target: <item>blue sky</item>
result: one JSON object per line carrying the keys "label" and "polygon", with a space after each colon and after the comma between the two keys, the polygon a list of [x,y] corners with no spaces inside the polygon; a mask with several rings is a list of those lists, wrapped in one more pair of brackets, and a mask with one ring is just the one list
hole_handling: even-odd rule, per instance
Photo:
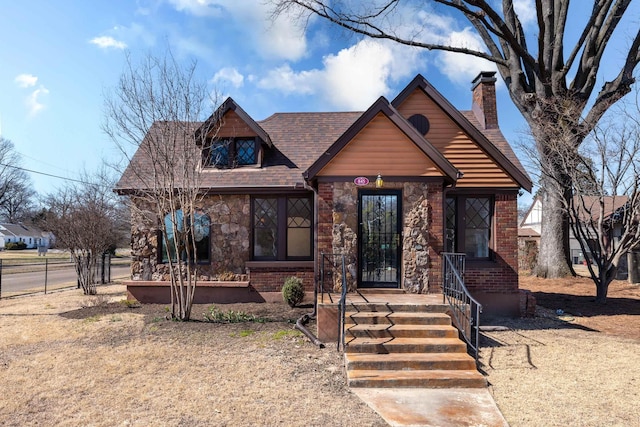
{"label": "blue sky", "polygon": [[[113,144],[100,129],[103,118],[103,93],[115,85],[124,68],[125,52],[130,52],[134,61],[149,53],[161,55],[169,48],[180,61],[197,60],[199,75],[224,96],[231,96],[255,119],[260,120],[275,112],[292,111],[332,111],[365,110],[380,94],[392,99],[417,73],[421,73],[459,109],[471,109],[470,82],[480,70],[495,69],[491,64],[465,56],[417,50],[381,41],[361,40],[314,18],[303,28],[287,15],[275,21],[270,20],[270,6],[261,1],[239,0],[33,0],[15,1],[1,0],[0,7],[0,135],[11,140],[22,155],[25,168],[49,174],[75,178],[82,169],[95,170],[104,159],[112,160],[119,155]],[[427,34],[473,47],[481,45],[469,28],[439,10],[426,13],[406,10],[400,14],[404,16],[402,32],[419,28]],[[501,82],[498,88],[498,110],[501,129],[512,142],[520,138],[526,124],[512,104]],[[31,173],[36,191],[44,194],[63,184],[63,180]],[[516,0],[517,9],[526,27],[534,26],[533,0]],[[630,25],[638,25],[638,12],[636,8]],[[625,52],[619,48],[616,53],[621,57]]]}

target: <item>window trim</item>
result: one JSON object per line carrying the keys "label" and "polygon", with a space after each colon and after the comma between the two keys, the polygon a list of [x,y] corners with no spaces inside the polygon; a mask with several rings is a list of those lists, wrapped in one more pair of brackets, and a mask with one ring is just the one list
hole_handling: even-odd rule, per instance
{"label": "window trim", "polygon": [[[495,261],[495,210],[495,195],[483,193],[477,194],[463,193],[465,194],[446,194],[444,198],[444,211],[445,251],[450,251],[447,247],[447,199],[455,199],[455,239],[454,243],[455,247],[455,252],[467,254],[466,259],[470,261],[475,261],[479,262],[486,261]],[[466,200],[470,198],[489,199],[489,216],[488,257],[473,257],[468,255],[466,249],[466,232],[467,228],[466,219]]]}
{"label": "window trim", "polygon": [[[218,138],[210,140],[203,152],[203,165],[208,168],[225,169],[230,169],[246,167],[254,167],[260,165],[261,155],[261,145],[259,142],[259,138],[247,136],[249,137],[240,137]],[[254,163],[239,164],[237,160],[237,141],[247,141],[249,140],[253,141],[254,147]],[[228,144],[227,156],[228,158],[227,164],[212,164],[211,158],[214,147],[222,142]]]}
{"label": "window trim", "polygon": [[[255,262],[268,261],[284,262],[299,261],[314,261],[314,231],[315,223],[313,194],[290,194],[280,195],[266,194],[264,195],[252,195],[250,206],[251,223],[250,246],[250,260]],[[277,219],[276,221],[277,227],[276,257],[255,256],[255,199],[276,199]],[[293,198],[296,199],[305,199],[309,200],[310,214],[309,240],[310,246],[309,256],[288,256],[288,231],[290,227],[288,225],[288,201]]]}

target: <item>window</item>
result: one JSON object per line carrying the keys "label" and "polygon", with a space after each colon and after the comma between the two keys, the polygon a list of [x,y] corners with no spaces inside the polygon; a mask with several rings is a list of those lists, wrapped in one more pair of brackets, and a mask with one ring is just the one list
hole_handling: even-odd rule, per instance
{"label": "window", "polygon": [[239,166],[253,165],[257,163],[257,155],[256,142],[255,138],[232,138],[230,139],[224,139],[213,142],[208,152],[208,158],[205,160],[207,165],[222,168],[231,168]]}
{"label": "window", "polygon": [[459,197],[448,197],[446,201],[446,234],[445,249],[449,252],[464,252],[471,259],[490,259],[491,229],[493,209],[493,200],[488,197]]}
{"label": "window", "polygon": [[[208,215],[199,213],[195,213],[191,231],[180,237],[188,221],[184,221],[184,216],[182,210],[176,210],[176,216],[177,234],[170,214],[165,215],[164,222],[166,228],[167,238],[165,239],[160,235],[159,242],[161,258],[161,262],[165,263],[169,261],[169,255],[173,261],[177,261],[176,253],[178,248],[182,248],[180,259],[186,261],[187,256],[184,246],[195,244],[195,260],[199,263],[208,263],[210,260],[210,219]],[[192,253],[189,261],[194,261],[194,257]],[[184,240],[176,242],[176,238]]]}
{"label": "window", "polygon": [[252,200],[253,224],[253,259],[258,260],[307,260],[312,259],[312,199],[308,197],[290,196],[286,197],[257,197]]}

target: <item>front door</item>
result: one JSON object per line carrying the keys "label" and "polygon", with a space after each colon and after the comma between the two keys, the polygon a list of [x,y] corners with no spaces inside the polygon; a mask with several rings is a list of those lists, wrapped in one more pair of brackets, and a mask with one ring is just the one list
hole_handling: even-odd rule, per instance
{"label": "front door", "polygon": [[401,205],[400,191],[394,190],[375,191],[361,190],[359,194],[359,228],[358,232],[359,252],[359,275],[358,279],[359,287],[376,287],[399,288],[401,243],[400,231],[401,227],[400,217]]}

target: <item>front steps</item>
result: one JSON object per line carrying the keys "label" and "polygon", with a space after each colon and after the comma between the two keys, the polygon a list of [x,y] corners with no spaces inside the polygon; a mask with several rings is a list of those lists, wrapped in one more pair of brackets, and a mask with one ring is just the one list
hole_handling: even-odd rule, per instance
{"label": "front steps", "polygon": [[347,312],[345,316],[345,355],[348,385],[352,387],[412,387],[435,388],[481,388],[487,385],[485,378],[477,371],[474,359],[468,355],[466,345],[458,336],[458,331],[451,323],[451,319],[445,312],[447,307],[441,304],[404,304],[353,302],[347,306]]}

